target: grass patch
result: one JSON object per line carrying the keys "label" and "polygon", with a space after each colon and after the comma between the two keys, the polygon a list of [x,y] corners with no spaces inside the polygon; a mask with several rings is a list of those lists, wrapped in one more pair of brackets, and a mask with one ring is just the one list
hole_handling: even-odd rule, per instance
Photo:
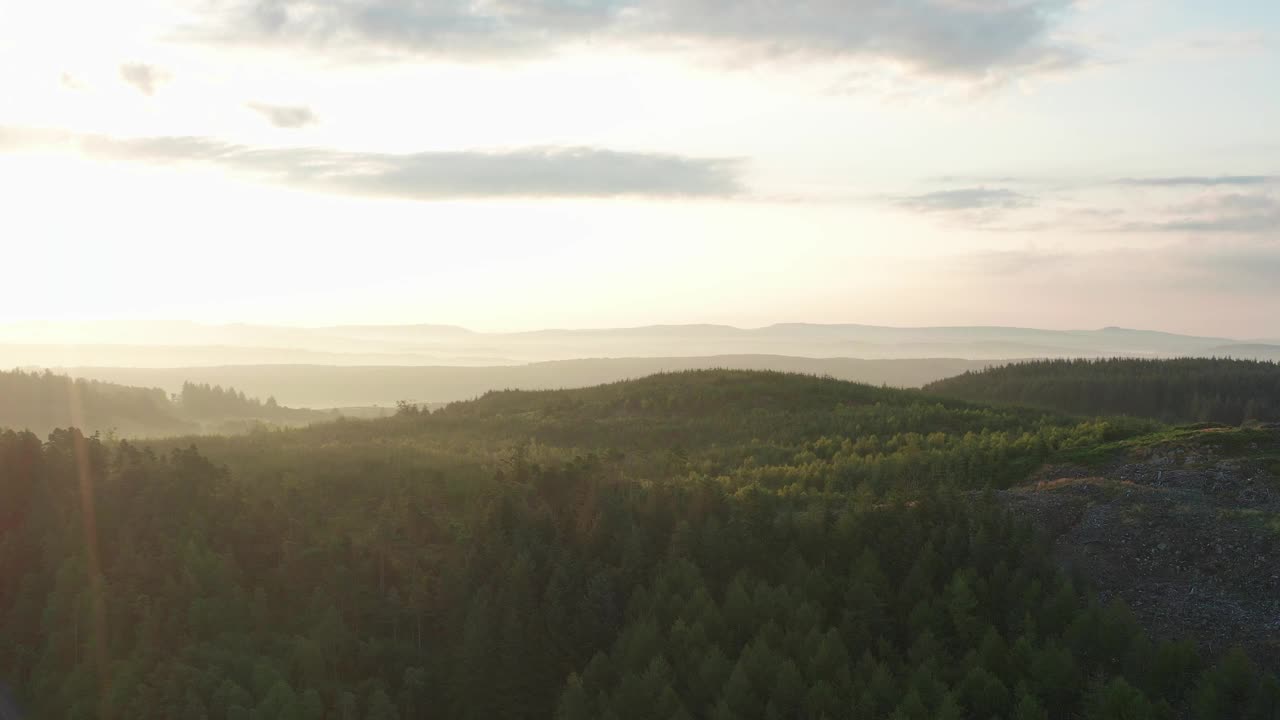
{"label": "grass patch", "polygon": [[1255,528],[1267,531],[1280,537],[1280,513],[1271,512],[1255,509],[1232,509],[1220,511],[1219,519],[1240,521]]}
{"label": "grass patch", "polygon": [[1171,428],[1134,438],[1101,444],[1089,447],[1064,450],[1053,457],[1054,462],[1075,464],[1091,468],[1119,460],[1141,456],[1157,449],[1182,449],[1189,452],[1208,451],[1218,458],[1252,456],[1266,463],[1272,475],[1280,475],[1280,438],[1275,431],[1255,428],[1242,428],[1201,423],[1196,425]]}

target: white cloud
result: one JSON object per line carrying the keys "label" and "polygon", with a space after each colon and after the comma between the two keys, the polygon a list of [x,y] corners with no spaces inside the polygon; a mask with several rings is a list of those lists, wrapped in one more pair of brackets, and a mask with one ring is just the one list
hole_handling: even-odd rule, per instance
{"label": "white cloud", "polygon": [[573,43],[594,42],[710,47],[738,55],[747,54],[760,58],[878,58],[903,63],[932,73],[950,75],[982,75],[997,69],[1057,67],[1076,61],[1078,52],[1054,40],[1054,28],[1075,0],[816,0],[800,3],[789,0],[726,2],[722,0],[501,0],[479,3],[463,0],[252,0],[220,3],[218,12],[197,31],[229,42],[314,48],[332,51],[482,58],[550,53]]}
{"label": "white cloud", "polygon": [[356,152],[304,147],[252,147],[205,137],[149,137],[128,139],[45,130],[0,128],[0,150],[36,147],[69,147],[91,157],[159,165],[204,165],[300,189],[352,195],[423,200],[495,197],[720,197],[742,193],[739,177],[741,163],[737,160],[696,158],[656,153],[625,152],[589,147],[540,147],[491,151],[426,152],[402,154]]}
{"label": "white cloud", "polygon": [[149,96],[154,95],[159,86],[166,78],[165,73],[155,67],[141,63],[127,63],[120,66],[119,70],[121,79],[144,94]]}
{"label": "white cloud", "polygon": [[902,198],[897,203],[903,207],[920,212],[952,212],[976,210],[1005,210],[1029,207],[1035,204],[1035,199],[1030,196],[1004,188],[974,187],[931,192]]}
{"label": "white cloud", "polygon": [[285,106],[260,103],[248,103],[248,107],[261,115],[275,127],[289,129],[298,129],[315,123],[319,120],[310,108],[302,106]]}

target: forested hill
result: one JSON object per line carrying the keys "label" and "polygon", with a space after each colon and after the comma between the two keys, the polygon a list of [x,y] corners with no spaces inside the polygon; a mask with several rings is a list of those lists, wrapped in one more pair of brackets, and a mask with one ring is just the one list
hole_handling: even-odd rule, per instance
{"label": "forested hill", "polygon": [[0,372],[0,426],[32,430],[44,436],[53,428],[75,426],[89,431],[115,429],[124,434],[138,434],[150,432],[197,431],[199,426],[178,416],[166,393],[160,389],[134,387],[67,377],[47,372],[42,373]]}
{"label": "forested hill", "polygon": [[1151,426],[1074,420],[1028,409],[994,408],[812,377],[750,372],[695,372],[575,391],[497,393],[426,414],[407,407],[393,419],[323,423],[295,430],[137,445],[57,430],[45,442],[30,433],[0,433],[0,678],[31,717],[409,720],[413,718],[596,720],[842,718],[1066,720],[1070,718],[1274,718],[1280,686],[1241,654],[1208,658],[1187,642],[1147,637],[1123,603],[1100,604],[1095,593],[1058,570],[1048,543],[985,494],[960,491],[1010,485],[1053,454],[1129,437]]}
{"label": "forested hill", "polygon": [[731,472],[753,480],[768,476],[770,484],[786,477],[803,485],[849,489],[870,478],[883,487],[944,477],[973,489],[1018,480],[1057,448],[1086,446],[1152,429],[1154,423],[1113,420],[1084,422],[1034,409],[988,406],[924,395],[918,391],[878,387],[813,376],[771,372],[718,370],[668,373],[588,388],[550,391],[497,391],[427,413],[408,406],[395,417],[372,421],[320,424],[263,439],[175,438],[160,447],[182,447],[192,442],[236,468],[255,469],[266,463],[283,467],[287,461],[323,458],[327,469],[369,462],[438,462],[443,455],[502,471],[498,457],[518,447],[535,459],[590,455],[616,463],[631,477],[647,479],[668,475],[676,468],[717,476]]}
{"label": "forested hill", "polygon": [[1250,420],[1280,421],[1280,364],[1268,361],[1187,358],[1164,360],[1128,359],[1086,360],[1048,360],[1017,363],[976,372],[969,372],[924,386],[927,393],[981,402],[1008,403],[1084,416],[1127,415],[1177,423],[1207,421],[1237,424]]}
{"label": "forested hill", "polygon": [[333,416],[321,412],[280,407],[273,399],[262,401],[230,388],[185,382],[180,393],[169,396],[162,389],[134,387],[48,373],[16,371],[0,372],[0,427],[31,430],[43,436],[54,428],[75,426],[87,432],[111,431],[123,436],[154,436],[242,429],[255,422],[291,424],[329,419]]}

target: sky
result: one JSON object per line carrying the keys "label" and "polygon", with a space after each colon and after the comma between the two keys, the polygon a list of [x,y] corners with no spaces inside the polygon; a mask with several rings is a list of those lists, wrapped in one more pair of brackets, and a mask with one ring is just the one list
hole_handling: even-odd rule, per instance
{"label": "sky", "polygon": [[0,3],[0,322],[83,319],[177,319],[298,325],[444,322],[486,331],[713,322],[747,326],[796,321],[908,325],[1005,325],[1068,329],[1116,325],[1239,338],[1280,338],[1280,3],[1255,0],[622,0],[44,0]]}

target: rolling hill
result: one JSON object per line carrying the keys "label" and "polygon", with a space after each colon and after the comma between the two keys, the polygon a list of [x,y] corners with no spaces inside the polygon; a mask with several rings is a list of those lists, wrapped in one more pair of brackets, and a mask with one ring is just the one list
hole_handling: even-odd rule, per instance
{"label": "rolling hill", "polygon": [[57,428],[75,426],[87,432],[111,432],[125,437],[173,435],[207,432],[241,431],[257,425],[294,425],[333,419],[335,413],[285,407],[270,398],[264,402],[229,387],[183,382],[171,393],[156,387],[137,387],[54,374],[55,373],[0,372],[0,427],[31,430],[42,436]]}
{"label": "rolling hill", "polygon": [[961,375],[927,384],[925,392],[981,402],[1008,403],[1079,415],[1130,415],[1172,422],[1211,421],[1238,424],[1248,420],[1280,422],[1280,365],[1270,361],[1188,358],[1167,360],[1115,359],[1098,360],[1052,360],[1015,363]]}
{"label": "rolling hill", "polygon": [[[1075,419],[1043,410],[981,404],[806,375],[725,370],[667,373],[585,389],[492,392],[430,412],[405,406],[394,418],[339,421],[242,436],[176,438],[139,445],[57,430],[44,443],[31,433],[0,431],[0,677],[20,707],[38,717],[418,718],[666,718],[893,717],[897,718],[1266,717],[1280,697],[1267,657],[1215,645],[1199,650],[1184,626],[1162,626],[1113,598],[1123,589],[1064,568],[1057,537],[1028,521],[1027,504],[1014,497],[1039,467],[1141,450],[1167,429],[1152,422]],[[1118,477],[1114,488],[1056,505],[1068,519],[1127,490]],[[1255,430],[1230,446],[1251,453],[1265,431]],[[1259,534],[1235,545],[1258,550],[1269,536]],[[1252,636],[1271,643],[1275,628],[1261,627]],[[1270,511],[1255,499],[1233,510]],[[1265,529],[1268,515],[1243,518]]]}

